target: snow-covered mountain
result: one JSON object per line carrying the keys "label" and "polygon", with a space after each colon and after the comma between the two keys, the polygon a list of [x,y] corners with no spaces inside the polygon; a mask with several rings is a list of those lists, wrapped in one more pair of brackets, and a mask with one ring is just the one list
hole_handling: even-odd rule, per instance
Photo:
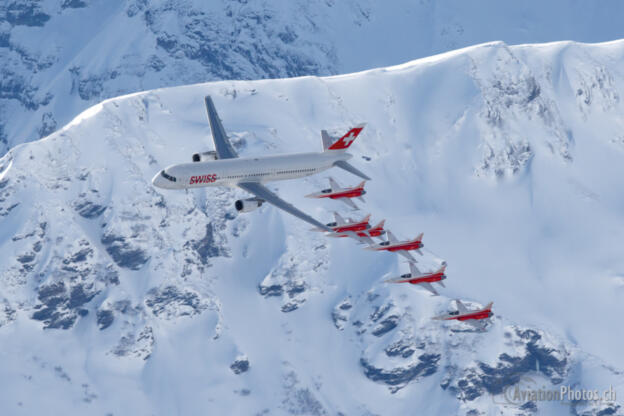
{"label": "snow-covered mountain", "polygon": [[[624,148],[622,91],[624,87],[624,41],[590,45],[564,42],[510,47],[498,41],[388,68],[335,77],[219,82],[156,90],[112,99],[91,107],[59,131],[42,140],[14,147],[0,161],[0,365],[2,414],[342,414],[346,415],[397,414],[622,414],[622,404],[576,401],[566,404],[536,401],[505,402],[504,389],[532,380],[536,388],[624,389],[619,318],[624,312],[623,208]],[[374,178],[368,185],[366,210],[401,237],[412,237],[424,230],[425,255],[419,263],[424,270],[448,261],[447,287],[438,298],[419,288],[384,284],[383,280],[407,269],[395,254],[367,252],[349,239],[328,239],[309,230],[310,226],[268,205],[248,214],[236,215],[232,202],[245,194],[239,190],[159,191],[149,181],[163,166],[189,160],[192,153],[213,148],[202,97],[211,94],[225,126],[242,155],[320,150],[320,129],[341,131],[360,120],[369,124],[353,146],[354,164]],[[279,194],[322,221],[330,220],[332,209],[354,218],[339,202],[310,200],[302,196],[326,185],[326,175],[276,184]],[[455,297],[475,306],[494,300],[495,318],[486,333],[475,332],[459,323],[441,323],[430,318],[451,308]],[[346,186],[358,180],[343,171],[330,173]]]}
{"label": "snow-covered mountain", "polygon": [[391,65],[482,42],[501,40],[511,44],[566,40],[594,42],[624,38],[621,21],[624,5],[621,1],[582,2],[567,0],[507,2],[482,1],[477,5],[460,0],[442,2],[401,0],[386,2],[359,0],[204,1],[197,0],[8,0],[0,3],[0,156],[16,144],[46,136],[67,123],[80,112],[106,98],[149,89],[226,79],[255,79],[344,73]]}

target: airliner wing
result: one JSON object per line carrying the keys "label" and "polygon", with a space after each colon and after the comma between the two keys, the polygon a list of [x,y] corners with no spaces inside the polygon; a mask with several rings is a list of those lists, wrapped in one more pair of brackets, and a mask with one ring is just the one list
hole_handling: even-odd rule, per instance
{"label": "airliner wing", "polygon": [[238,183],[239,187],[261,199],[287,212],[308,223],[325,231],[333,232],[333,230],[306,214],[277,196],[277,195],[261,184],[253,182]]}
{"label": "airliner wing", "polygon": [[216,109],[210,96],[205,96],[205,102],[207,111],[216,152],[219,159],[237,158],[238,156],[231,144],[226,134],[216,110]]}

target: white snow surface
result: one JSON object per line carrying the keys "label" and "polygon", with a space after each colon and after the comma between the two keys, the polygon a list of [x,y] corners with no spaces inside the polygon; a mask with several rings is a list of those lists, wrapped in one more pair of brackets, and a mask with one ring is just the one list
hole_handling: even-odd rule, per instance
{"label": "white snow surface", "polygon": [[388,66],[479,43],[498,40],[513,44],[568,40],[587,42],[598,42],[624,38],[624,28],[621,23],[624,5],[620,0],[586,1],[568,0],[480,1],[476,3],[463,1],[407,0],[380,1],[370,0],[258,0],[250,1],[210,0],[8,0],[0,4],[0,156],[17,144],[44,137],[63,126],[80,112],[106,98],[157,88],[218,80],[276,78],[310,75],[332,75]]}
{"label": "white snow surface", "polygon": [[[598,44],[558,43],[516,46],[493,42],[386,68],[339,76],[252,81],[224,81],[149,91],[107,100],[83,112],[64,128],[42,140],[14,147],[0,161],[0,373],[2,414],[268,414],[518,414],[518,408],[495,400],[496,383],[473,397],[463,382],[487,367],[506,369],[504,355],[521,357],[531,333],[540,334],[534,345],[549,353],[523,373],[557,389],[560,383],[595,389],[613,387],[624,395],[624,360],[619,318],[624,315],[624,195],[620,191],[624,182],[624,40]],[[309,200],[302,196],[326,186],[326,174],[270,185],[279,195],[320,220],[330,221],[332,209],[354,218],[369,212],[402,239],[424,232],[425,256],[419,259],[421,269],[431,269],[446,260],[448,278],[439,298],[408,285],[387,285],[382,281],[408,268],[396,254],[367,252],[350,239],[329,239],[308,230],[310,226],[270,206],[237,216],[232,203],[246,194],[240,190],[207,188],[185,192],[153,189],[149,180],[164,166],[190,160],[191,154],[213,148],[202,97],[211,94],[225,127],[244,156],[321,150],[320,130],[344,131],[356,122],[367,121],[365,131],[352,146],[353,164],[371,176],[362,212],[348,212],[340,202]],[[494,300],[495,317],[485,333],[459,323],[431,321],[430,317],[453,308],[455,297],[473,308]],[[572,406],[537,402],[534,414],[598,414],[604,404],[583,403]],[[395,382],[389,373],[412,369],[422,363],[424,370]],[[345,186],[359,181],[344,171],[330,172]],[[407,347],[405,356],[389,353],[393,346]],[[387,371],[379,379],[366,366]]]}

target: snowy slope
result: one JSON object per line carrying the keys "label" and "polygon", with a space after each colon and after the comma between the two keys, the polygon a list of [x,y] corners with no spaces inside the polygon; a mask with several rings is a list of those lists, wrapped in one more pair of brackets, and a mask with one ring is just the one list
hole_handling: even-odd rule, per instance
{"label": "snowy slope", "polygon": [[388,2],[365,0],[330,1],[326,0],[239,1],[163,0],[7,0],[0,3],[0,156],[16,144],[44,137],[61,127],[86,108],[106,98],[149,89],[226,79],[253,79],[338,74],[397,64],[421,57],[483,42],[501,40],[511,44],[566,40],[594,42],[624,38],[621,19],[624,6],[620,1],[582,2],[567,0],[510,2],[482,1],[477,5],[458,0],[444,2],[399,0]]}
{"label": "snowy slope", "polygon": [[[3,381],[0,402],[7,414],[69,413],[74,414],[413,414],[618,414],[620,404],[521,402],[522,408],[501,402],[504,390],[530,377],[539,387],[568,385],[624,391],[623,363],[617,318],[623,314],[624,262],[622,258],[624,150],[622,105],[624,41],[592,45],[564,42],[510,47],[498,41],[386,68],[327,78],[308,77],[279,80],[217,82],[151,91],[108,100],[85,111],[64,128],[42,140],[15,147],[0,160],[0,295],[0,375]],[[447,287],[438,298],[419,288],[384,285],[383,280],[407,269],[397,255],[364,251],[351,240],[328,239],[308,231],[310,226],[269,206],[237,216],[232,203],[245,194],[241,190],[211,189],[176,192],[153,189],[149,179],[165,165],[190,160],[191,153],[213,148],[202,98],[211,93],[225,126],[244,155],[318,150],[322,127],[338,131],[363,120],[369,124],[353,146],[354,164],[375,178],[367,186],[367,211],[404,239],[425,231],[422,269],[449,262]],[[323,221],[331,219],[331,209],[356,218],[338,202],[309,200],[302,196],[326,185],[325,174],[274,185],[281,196]],[[495,319],[485,334],[459,324],[430,321],[431,316],[451,309],[455,297],[474,307],[494,300]],[[330,173],[347,186],[358,181],[344,172]]]}

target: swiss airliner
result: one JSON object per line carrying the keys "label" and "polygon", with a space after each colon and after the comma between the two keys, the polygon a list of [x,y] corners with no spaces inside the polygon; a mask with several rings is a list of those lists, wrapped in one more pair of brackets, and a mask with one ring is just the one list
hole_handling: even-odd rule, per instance
{"label": "swiss airliner", "polygon": [[338,139],[331,137],[325,130],[321,131],[323,152],[318,152],[252,157],[238,157],[226,134],[211,97],[206,95],[205,102],[215,148],[214,151],[193,154],[193,162],[173,165],[162,170],[154,176],[152,182],[154,186],[166,189],[184,189],[211,186],[219,186],[240,187],[255,197],[235,201],[235,209],[240,212],[248,212],[256,209],[267,202],[319,228],[329,232],[333,230],[280,198],[263,185],[269,182],[306,177],[334,167],[339,167],[366,180],[371,179],[346,161],[353,157],[346,151],[364,128],[364,124],[357,125]]}

